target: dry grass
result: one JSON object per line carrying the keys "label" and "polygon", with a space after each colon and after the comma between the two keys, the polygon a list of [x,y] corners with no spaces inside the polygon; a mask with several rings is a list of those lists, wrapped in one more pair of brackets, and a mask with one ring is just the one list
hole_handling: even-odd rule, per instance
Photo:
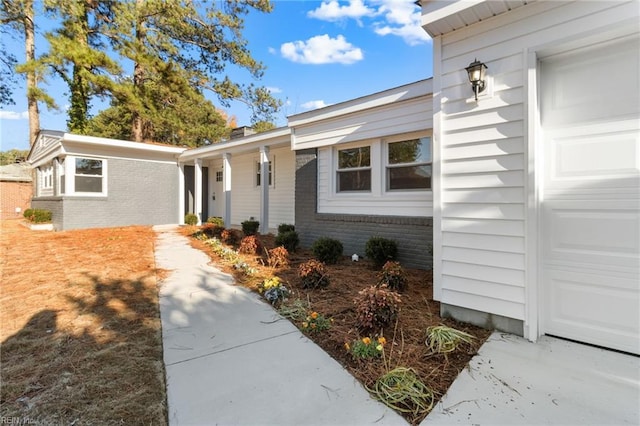
{"label": "dry grass", "polygon": [[1,366],[0,417],[16,417],[46,424],[167,424],[162,346],[157,287],[158,277],[154,260],[154,232],[148,227],[137,227],[56,232],[32,232],[20,225],[18,221],[3,221],[0,238],[0,312]]}
{"label": "dry grass", "polygon": [[[490,332],[481,328],[447,319],[441,318],[439,302],[433,300],[432,277],[431,271],[407,269],[408,289],[401,294],[400,314],[396,323],[373,334],[384,335],[388,342],[385,352],[386,359],[355,360],[345,348],[345,344],[364,337],[376,337],[368,333],[364,335],[356,326],[354,303],[359,291],[376,283],[378,271],[367,261],[353,262],[345,256],[337,265],[327,265],[330,282],[328,287],[320,289],[303,289],[297,273],[298,266],[312,257],[311,251],[300,249],[290,257],[290,266],[275,268],[265,266],[265,260],[259,257],[243,256],[244,260],[259,271],[255,276],[249,277],[236,270],[212,253],[209,247],[201,241],[192,238],[192,245],[208,253],[216,264],[235,276],[238,283],[254,290],[265,277],[278,276],[293,293],[291,299],[300,299],[311,304],[311,309],[333,320],[331,330],[307,335],[341,364],[366,387],[373,388],[376,380],[395,367],[407,367],[415,371],[419,379],[428,385],[436,395],[435,404],[446,391],[462,369],[466,367]],[[445,355],[432,355],[425,343],[428,327],[443,324],[447,325],[470,334],[475,338],[472,343],[460,345],[460,349]],[[419,424],[427,414],[423,413],[401,413],[411,424]],[[274,244],[273,235],[261,236],[264,246],[271,248]],[[182,228],[186,236],[198,231],[196,227]],[[300,328],[304,318],[294,323]]]}

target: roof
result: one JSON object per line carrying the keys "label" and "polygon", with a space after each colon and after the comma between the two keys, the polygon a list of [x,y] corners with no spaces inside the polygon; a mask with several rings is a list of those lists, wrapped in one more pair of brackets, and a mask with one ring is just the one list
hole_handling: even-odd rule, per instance
{"label": "roof", "polygon": [[27,182],[32,182],[32,168],[26,163],[16,163],[3,166],[0,166],[0,181]]}
{"label": "roof", "polygon": [[507,12],[514,9],[524,6],[536,0],[431,0],[422,2],[422,25],[429,35],[433,37],[439,36],[454,31]]}

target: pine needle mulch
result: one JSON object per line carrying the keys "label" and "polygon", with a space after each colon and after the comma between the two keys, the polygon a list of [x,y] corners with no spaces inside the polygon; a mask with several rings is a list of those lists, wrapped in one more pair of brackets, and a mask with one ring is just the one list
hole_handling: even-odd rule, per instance
{"label": "pine needle mulch", "polygon": [[[408,289],[401,294],[400,312],[396,323],[373,334],[364,334],[357,328],[354,301],[360,290],[376,284],[378,271],[367,261],[352,262],[346,255],[337,265],[326,265],[331,282],[326,288],[310,290],[301,288],[297,267],[314,256],[309,250],[299,249],[290,256],[290,266],[283,268],[270,268],[264,256],[242,256],[243,260],[258,270],[254,276],[247,276],[214,254],[208,246],[201,241],[191,238],[191,245],[209,254],[215,265],[234,275],[238,284],[256,290],[258,285],[263,279],[278,276],[292,292],[290,300],[300,299],[305,304],[309,304],[311,310],[333,320],[330,330],[317,333],[307,333],[307,336],[341,364],[368,389],[374,389],[377,380],[397,367],[408,368],[414,371],[419,379],[434,392],[433,406],[444,395],[457,376],[468,364],[479,348],[490,335],[490,331],[468,324],[440,317],[440,303],[433,300],[432,271],[405,268],[408,280]],[[446,355],[432,355],[425,343],[428,326],[447,325],[475,336],[472,343],[461,345],[459,349]],[[354,359],[345,347],[345,343],[352,344],[354,340],[369,337],[374,338],[383,335],[387,341],[384,352],[386,357],[364,360]],[[429,413],[408,410],[410,412],[398,412],[411,424],[419,424]],[[273,235],[263,235],[261,239],[265,247],[271,248],[275,245]],[[184,235],[189,236],[198,231],[198,227],[185,227],[182,231]],[[292,321],[300,328],[303,320]]]}
{"label": "pine needle mulch", "polygon": [[0,237],[0,379],[0,418],[40,424],[133,424],[162,425],[167,423],[166,403],[157,284],[162,272],[155,269],[154,252],[155,235],[151,227],[135,227],[54,232],[30,231],[14,219],[1,222]]}

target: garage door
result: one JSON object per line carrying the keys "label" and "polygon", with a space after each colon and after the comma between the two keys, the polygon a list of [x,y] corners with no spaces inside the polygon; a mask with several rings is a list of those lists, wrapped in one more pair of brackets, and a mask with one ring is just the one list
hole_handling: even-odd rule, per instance
{"label": "garage door", "polygon": [[544,173],[541,191],[542,299],[541,328],[544,333],[638,354],[640,349],[640,40],[637,36],[604,45],[593,46],[540,59],[541,117],[543,131]]}

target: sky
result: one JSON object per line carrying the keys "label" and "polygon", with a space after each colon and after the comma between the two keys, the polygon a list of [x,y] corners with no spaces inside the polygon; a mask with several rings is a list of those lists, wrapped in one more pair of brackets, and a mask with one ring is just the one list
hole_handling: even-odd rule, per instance
{"label": "sky", "polygon": [[[286,126],[288,116],[361,97],[431,77],[432,73],[432,42],[420,25],[420,8],[414,4],[414,0],[274,0],[274,10],[268,14],[252,12],[245,18],[244,36],[253,57],[267,66],[262,80],[253,80],[247,71],[229,67],[227,73],[233,81],[267,87],[284,104],[276,119],[276,126]],[[0,152],[12,149],[28,149],[28,122],[24,79],[19,79],[14,92],[15,105],[3,106],[0,110]],[[52,80],[42,88],[50,93],[61,108],[58,112],[40,105],[41,129],[66,131],[68,96],[66,85],[60,80]],[[238,126],[250,125],[250,113],[242,103],[234,101],[229,108],[222,107],[213,94],[208,94],[208,98],[229,116],[235,116]],[[5,39],[6,46],[20,60],[23,56],[23,41],[18,39]],[[42,32],[54,25],[43,16],[36,16],[36,23]],[[109,105],[105,102],[94,100],[91,105],[93,115]],[[41,53],[36,44],[36,54]],[[40,36],[36,42],[43,42]]]}

